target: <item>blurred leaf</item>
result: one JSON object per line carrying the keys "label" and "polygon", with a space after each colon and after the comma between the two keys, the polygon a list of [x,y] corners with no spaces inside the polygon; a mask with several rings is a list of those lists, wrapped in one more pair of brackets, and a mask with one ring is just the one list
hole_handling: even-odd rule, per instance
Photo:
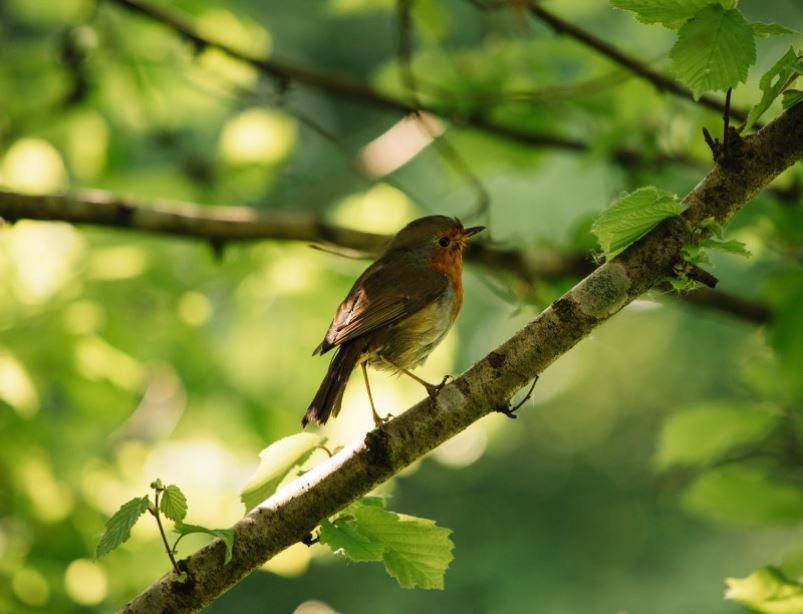
{"label": "blurred leaf", "polygon": [[767,293],[773,308],[773,315],[769,328],[769,338],[780,359],[780,368],[776,376],[783,378],[787,387],[794,397],[803,396],[803,346],[803,299],[803,271],[798,269],[777,275],[768,285]]}
{"label": "blurred leaf", "polygon": [[188,524],[181,522],[176,522],[174,530],[182,536],[201,533],[209,535],[220,539],[224,542],[226,550],[224,561],[225,565],[231,560],[234,542],[234,533],[233,529],[211,529],[200,525]]}
{"label": "blurred leaf", "polygon": [[675,465],[702,465],[712,462],[737,447],[760,441],[778,424],[779,416],[770,406],[723,401],[711,401],[671,414],[664,423],[659,438],[655,459],[657,465],[661,470]]}
{"label": "blurred leaf", "polygon": [[[610,2],[613,7],[634,12],[638,21],[647,24],[659,23],[669,28],[675,29],[679,27],[695,15],[698,11],[712,2],[712,0],[611,0]],[[727,8],[733,7],[721,3]]]}
{"label": "blurred leaf", "polygon": [[96,548],[95,557],[98,558],[110,552],[129,539],[131,529],[140,517],[149,509],[149,499],[147,495],[142,497],[133,499],[122,505],[120,509],[106,522],[105,531]]}
{"label": "blurred leaf", "polygon": [[782,106],[784,110],[786,110],[798,104],[803,101],[803,91],[794,89],[790,89],[783,92],[782,99]]}
{"label": "blurred leaf", "polygon": [[746,123],[745,130],[749,130],[780,94],[787,80],[792,72],[792,67],[797,59],[797,54],[792,46],[761,78],[759,84],[762,91],[762,97],[759,103],[750,110]]}
{"label": "blurred leaf", "polygon": [[756,37],[766,37],[770,36],[795,34],[796,31],[775,23],[771,23],[751,22],[750,25]]}
{"label": "blurred leaf", "polygon": [[693,19],[680,28],[677,41],[670,52],[674,73],[685,85],[691,89],[695,98],[699,98],[704,92],[718,90],[727,90],[746,80],[749,67],[755,62],[756,54],[753,31],[741,13],[736,9],[725,10],[719,5],[709,5],[698,12]]}
{"label": "blurred leaf", "polygon": [[678,203],[671,193],[647,185],[625,195],[600,215],[592,225],[592,231],[597,237],[608,261],[613,258],[646,234],[663,220],[680,214],[685,209],[685,205]]}
{"label": "blurred leaf", "polygon": [[803,492],[797,485],[776,481],[764,470],[743,466],[730,466],[709,471],[699,476],[683,495],[683,503],[688,509],[702,516],[721,522],[752,524],[763,524],[798,521],[803,515]]}
{"label": "blurred leaf", "polygon": [[160,503],[160,510],[166,517],[175,522],[181,522],[185,518],[188,508],[186,498],[177,485],[168,485],[162,493],[162,497]]}
{"label": "blurred leaf", "polygon": [[740,603],[758,612],[765,614],[800,614],[803,610],[803,585],[787,578],[778,568],[767,566],[754,572],[744,579],[726,578],[727,589],[726,598]]}
{"label": "blurred leaf", "polygon": [[444,589],[444,573],[452,559],[453,543],[449,537],[451,530],[437,526],[434,521],[385,511],[376,501],[366,502],[359,501],[351,506],[344,515],[332,522],[326,521],[321,524],[320,542],[355,561],[372,561],[383,560],[388,573],[396,579],[402,588]]}
{"label": "blurred leaf", "polygon": [[743,242],[735,240],[731,240],[723,241],[715,239],[707,239],[701,242],[702,248],[715,249],[721,251],[746,257],[750,257],[751,253]]}
{"label": "blurred leaf", "polygon": [[260,453],[260,466],[241,492],[241,500],[249,511],[273,494],[284,479],[295,467],[307,461],[314,450],[322,443],[320,436],[310,433],[298,433],[277,441],[266,448]]}

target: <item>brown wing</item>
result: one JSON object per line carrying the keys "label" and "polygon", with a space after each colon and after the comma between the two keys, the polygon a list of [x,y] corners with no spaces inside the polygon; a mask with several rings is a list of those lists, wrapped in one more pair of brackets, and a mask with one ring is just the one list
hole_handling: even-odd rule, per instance
{"label": "brown wing", "polygon": [[324,339],[314,352],[323,354],[332,348],[382,326],[396,321],[416,312],[437,298],[446,288],[449,279],[444,273],[425,267],[410,266],[409,261],[398,264],[390,264],[380,259],[367,269],[355,283],[348,295],[339,307]]}

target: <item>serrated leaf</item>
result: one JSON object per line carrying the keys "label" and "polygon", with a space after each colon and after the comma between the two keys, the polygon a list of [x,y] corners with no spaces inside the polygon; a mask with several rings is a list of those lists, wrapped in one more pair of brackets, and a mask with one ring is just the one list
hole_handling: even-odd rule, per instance
{"label": "serrated leaf", "polygon": [[794,89],[790,89],[783,92],[782,99],[782,106],[785,111],[792,107],[802,102],[803,102],[803,91]]}
{"label": "serrated leaf", "polygon": [[757,442],[766,437],[779,422],[779,413],[770,406],[724,401],[713,401],[693,406],[670,415],[664,422],[659,436],[655,462],[659,470],[678,465],[694,466],[707,464],[720,458],[728,452],[741,446]]}
{"label": "serrated leaf", "polygon": [[701,242],[702,247],[710,249],[715,249],[721,251],[746,257],[750,257],[751,253],[743,242],[735,240],[726,240],[724,241],[716,239],[710,238]]}
{"label": "serrated leaf", "polygon": [[273,494],[284,479],[295,467],[306,462],[314,451],[322,442],[320,437],[311,433],[298,433],[277,441],[260,452],[260,466],[241,492],[241,499],[248,512]]}
{"label": "serrated leaf", "polygon": [[133,499],[125,503],[105,524],[105,531],[96,548],[95,557],[98,558],[110,552],[129,539],[131,529],[137,521],[148,509],[150,502],[147,495],[142,497]]}
{"label": "serrated leaf", "polygon": [[699,476],[683,495],[683,503],[686,508],[699,515],[717,521],[752,525],[761,524],[798,522],[803,516],[803,491],[796,485],[776,480],[762,469],[738,465],[708,471]]}
{"label": "serrated leaf", "polygon": [[356,511],[355,518],[358,531],[373,541],[384,544],[383,560],[388,573],[396,579],[401,587],[408,588],[443,589],[445,572],[453,557],[452,553],[453,543],[449,537],[451,530],[438,526],[431,520],[401,515],[373,506],[363,506]]}
{"label": "serrated leaf", "polygon": [[796,32],[779,24],[773,23],[750,22],[750,25],[755,36],[764,38],[770,36],[796,34]]}
{"label": "serrated leaf", "polygon": [[337,554],[341,554],[353,561],[357,562],[380,561],[385,550],[385,544],[375,542],[361,533],[352,519],[340,518],[333,523],[327,520],[321,521],[319,539],[320,543],[326,545]]}
{"label": "serrated leaf", "polygon": [[727,599],[739,602],[757,612],[764,614],[800,614],[803,610],[803,585],[786,577],[778,568],[768,566],[755,571],[749,576],[743,579],[729,578],[725,580],[728,587],[725,595]]}
{"label": "serrated leaf", "polygon": [[676,201],[673,195],[652,186],[643,187],[623,196],[596,219],[592,226],[592,232],[596,235],[608,261],[613,258],[650,231],[662,220],[679,215],[685,209],[684,205]]}
{"label": "serrated leaf", "polygon": [[735,86],[746,79],[749,67],[755,62],[756,54],[753,30],[740,12],[735,9],[725,10],[720,4],[711,4],[700,10],[693,19],[682,26],[678,32],[678,38],[670,53],[674,73],[685,85],[691,89],[695,99],[707,91],[720,90],[724,91]]}
{"label": "serrated leaf", "polygon": [[[701,9],[714,0],[610,0],[610,4],[616,8],[634,12],[638,21],[646,24],[659,23],[669,28],[676,29],[682,25],[691,18]],[[732,8],[730,5],[725,8]]]}
{"label": "serrated leaf", "polygon": [[185,518],[188,508],[186,498],[177,485],[169,485],[161,492],[160,510],[167,518],[175,522],[181,522]]}
{"label": "serrated leaf", "polygon": [[177,522],[173,530],[183,536],[193,534],[206,534],[221,539],[224,543],[226,550],[224,560],[224,565],[231,561],[234,542],[234,533],[233,529],[211,529],[200,525],[188,524],[181,522]]}
{"label": "serrated leaf", "polygon": [[332,522],[326,521],[321,523],[320,542],[330,547],[334,551],[358,562],[382,560],[388,572],[405,588],[442,589],[444,573],[452,559],[453,543],[449,537],[451,530],[438,526],[431,520],[403,515],[387,511],[376,501],[358,501],[347,509],[345,513]]}
{"label": "serrated leaf", "polygon": [[797,59],[797,55],[794,48],[790,47],[788,51],[761,77],[759,84],[762,91],[762,97],[758,104],[751,109],[748,115],[746,122],[745,130],[749,130],[780,94],[789,77],[792,73],[793,67]]}

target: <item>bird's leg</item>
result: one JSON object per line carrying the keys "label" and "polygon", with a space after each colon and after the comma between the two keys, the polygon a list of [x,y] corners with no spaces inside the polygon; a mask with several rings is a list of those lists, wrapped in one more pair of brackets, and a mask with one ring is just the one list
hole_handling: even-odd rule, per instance
{"label": "bird's leg", "polygon": [[383,356],[381,356],[382,360],[383,360],[394,368],[410,377],[425,387],[429,396],[434,399],[450,378],[452,376],[446,375],[444,377],[440,384],[434,385],[417,376],[410,371],[393,363]]}
{"label": "bird's leg", "polygon": [[373,421],[374,419],[375,426],[380,426],[393,417],[389,413],[384,420],[381,418],[376,411],[368,378],[367,369],[367,361],[362,361],[361,366],[367,391],[372,413]]}

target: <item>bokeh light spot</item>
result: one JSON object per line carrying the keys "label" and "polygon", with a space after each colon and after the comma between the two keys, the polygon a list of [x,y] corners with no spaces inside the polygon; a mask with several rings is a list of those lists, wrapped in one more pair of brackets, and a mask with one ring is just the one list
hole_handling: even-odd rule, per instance
{"label": "bokeh light spot", "polygon": [[14,575],[12,582],[12,588],[17,598],[27,605],[35,607],[40,607],[45,605],[49,599],[49,586],[44,576],[37,571],[30,568],[23,568]]}
{"label": "bokeh light spot", "polygon": [[294,146],[296,139],[296,127],[294,121],[284,113],[259,109],[250,109],[231,119],[224,125],[220,139],[220,152],[226,162],[236,165],[246,165],[251,164],[272,165],[286,158]]}
{"label": "bokeh light spot", "polygon": [[309,547],[301,543],[297,543],[281,552],[263,565],[262,569],[284,577],[295,577],[304,573],[308,567],[311,557]]}
{"label": "bokeh light spot", "polygon": [[107,596],[107,579],[105,571],[98,564],[86,559],[77,559],[70,563],[65,573],[65,589],[70,598],[77,603],[84,605],[95,605],[99,603]]}
{"label": "bokeh light spot", "polygon": [[59,153],[51,144],[44,140],[29,138],[23,138],[14,143],[7,152],[0,168],[0,181],[13,190],[25,193],[44,193],[56,191],[65,188],[68,180],[63,160]]}
{"label": "bokeh light spot", "polygon": [[39,410],[39,401],[37,392],[27,372],[21,363],[11,354],[0,351],[0,398],[11,406],[22,418],[29,419],[36,415]]}
{"label": "bokeh light spot", "polygon": [[383,233],[395,233],[414,217],[414,209],[411,202],[405,194],[399,190],[386,184],[380,183],[363,193],[359,194],[354,194],[342,200],[336,208],[334,216],[335,222],[361,231]]}
{"label": "bokeh light spot", "polygon": [[177,307],[177,313],[180,319],[185,323],[191,326],[201,326],[207,323],[211,317],[213,310],[212,304],[204,294],[196,291],[190,291],[184,293],[180,298]]}

